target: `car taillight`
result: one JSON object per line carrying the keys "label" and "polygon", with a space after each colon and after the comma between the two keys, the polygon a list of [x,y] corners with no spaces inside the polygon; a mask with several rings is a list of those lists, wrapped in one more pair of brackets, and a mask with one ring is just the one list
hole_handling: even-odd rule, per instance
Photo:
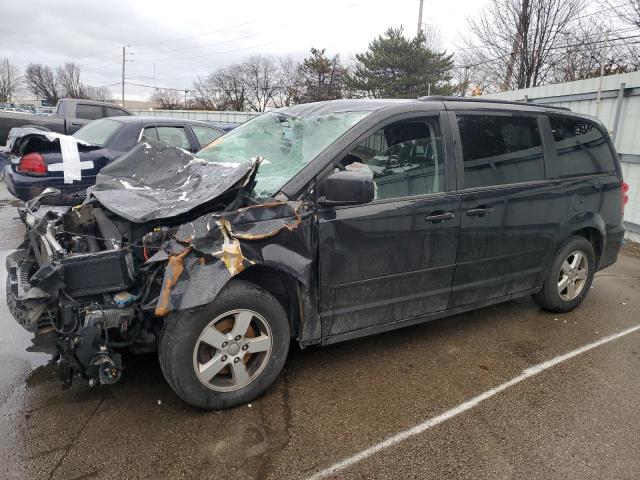
{"label": "car taillight", "polygon": [[44,175],[48,173],[47,165],[44,159],[41,154],[35,153],[29,153],[21,158],[17,168],[18,172],[30,174],[35,175]]}
{"label": "car taillight", "polygon": [[628,193],[629,189],[629,185],[625,182],[623,182],[622,185],[622,205],[623,209],[624,209],[629,200]]}

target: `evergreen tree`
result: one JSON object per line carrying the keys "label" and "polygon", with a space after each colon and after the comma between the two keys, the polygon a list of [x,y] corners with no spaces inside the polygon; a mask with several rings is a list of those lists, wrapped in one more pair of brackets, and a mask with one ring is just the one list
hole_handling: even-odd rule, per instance
{"label": "evergreen tree", "polygon": [[325,54],[325,49],[318,49],[312,48],[310,57],[306,57],[300,67],[300,71],[303,85],[303,92],[301,96],[301,102],[304,103],[338,99],[343,98],[345,77],[347,71],[340,61],[339,54],[329,59]]}
{"label": "evergreen tree", "polygon": [[347,77],[347,86],[358,95],[376,98],[415,98],[425,95],[450,95],[454,88],[450,85],[452,64],[452,56],[442,52],[435,52],[425,47],[425,38],[422,33],[410,40],[403,35],[403,27],[395,29],[391,28],[370,43],[367,51],[356,55],[357,62],[353,74]]}

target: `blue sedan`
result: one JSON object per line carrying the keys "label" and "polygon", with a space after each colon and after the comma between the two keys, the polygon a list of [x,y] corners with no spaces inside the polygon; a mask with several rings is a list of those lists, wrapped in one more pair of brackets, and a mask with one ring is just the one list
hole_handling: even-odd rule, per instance
{"label": "blue sedan", "polygon": [[62,150],[70,143],[61,139],[53,142],[38,135],[32,136],[23,142],[14,141],[14,146],[9,154],[10,163],[5,166],[4,176],[9,192],[20,200],[27,201],[35,197],[48,187],[53,187],[63,192],[61,197],[46,197],[50,203],[68,204],[74,202],[73,196],[94,184],[96,176],[104,166],[125,154],[145,139],[158,140],[194,153],[225,133],[224,129],[208,123],[188,119],[126,116],[105,118],[91,122],[72,135],[73,139],[78,140],[77,149],[79,158],[74,157],[72,176],[69,172],[69,163],[63,162]]}

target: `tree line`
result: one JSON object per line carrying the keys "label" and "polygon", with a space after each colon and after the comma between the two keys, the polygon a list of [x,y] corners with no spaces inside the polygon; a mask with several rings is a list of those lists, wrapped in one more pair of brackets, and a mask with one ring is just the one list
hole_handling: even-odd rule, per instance
{"label": "tree line", "polygon": [[19,69],[6,58],[0,60],[0,102],[10,102],[18,93],[26,91],[33,94],[39,99],[45,100],[49,105],[55,105],[60,98],[68,98],[87,99],[105,101],[111,101],[113,97],[111,91],[106,87],[96,87],[85,84],[80,80],[81,68],[73,62],[67,62],[54,69],[50,66],[37,63],[30,63],[22,75]]}
{"label": "tree line", "polygon": [[[194,81],[187,107],[192,109],[250,111],[261,112],[266,109],[289,106],[294,104],[345,98],[414,98],[429,94],[453,94],[456,87],[450,83],[452,78],[453,56],[444,52],[437,52],[427,47],[425,34],[421,32],[414,38],[407,39],[402,28],[391,28],[372,42],[366,52],[356,55],[353,65],[346,65],[339,55],[328,56],[325,49],[312,48],[309,55],[298,63],[288,57],[278,59],[268,55],[253,55],[240,62],[214,71],[204,77]],[[151,98],[159,107],[170,109],[185,107],[180,89],[157,89]]]}

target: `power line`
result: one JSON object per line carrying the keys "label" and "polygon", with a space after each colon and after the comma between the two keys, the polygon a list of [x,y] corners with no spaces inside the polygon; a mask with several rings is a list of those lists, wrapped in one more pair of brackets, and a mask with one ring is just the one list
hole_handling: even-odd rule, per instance
{"label": "power line", "polygon": [[236,41],[251,38],[265,34],[265,32],[260,32],[252,34],[216,42],[210,44],[187,47],[170,50],[163,51],[159,51],[152,53],[141,53],[140,55],[148,56],[153,55],[169,53],[180,51],[196,49],[201,48],[208,48],[208,47]]}
{"label": "power line", "polygon": [[[105,50],[91,54],[78,57],[70,57],[73,60],[80,60],[85,58],[96,57],[106,53],[110,53],[120,48],[116,47],[115,47],[107,50]],[[68,61],[69,57],[68,57],[59,56],[62,58],[59,60],[47,60],[39,62],[40,63],[46,64],[51,63],[62,61]]]}
{"label": "power line", "polygon": [[108,62],[114,59],[117,59],[122,58],[119,55],[118,56],[114,56],[94,61],[81,64],[78,65],[78,67],[82,67],[98,63]]}
{"label": "power line", "polygon": [[[563,49],[567,48],[583,46],[600,44],[605,42],[605,40],[596,40],[598,41],[587,42],[583,42],[571,44],[560,45],[548,48],[547,51]],[[454,68],[458,69],[463,68],[470,68],[479,66],[499,61],[504,59],[504,57],[495,57],[472,64],[466,65],[454,65],[453,69]],[[614,41],[622,41],[626,40],[640,37],[640,34],[628,36],[615,38]],[[612,44],[609,46],[620,46],[625,44],[625,43],[621,44]],[[633,44],[640,43],[640,42],[627,42],[626,44]]]}
{"label": "power line", "polygon": [[[457,51],[464,51],[481,49],[485,49],[488,47],[493,47],[493,45],[487,44],[481,44],[479,45],[473,45],[466,47],[463,48],[457,47]],[[634,27],[629,27],[622,29],[614,31],[610,32],[615,34],[622,33],[633,30],[638,30],[640,27],[636,26],[632,26]]]}
{"label": "power line", "polygon": [[255,23],[255,20],[250,21],[228,27],[221,29],[206,32],[199,34],[177,38],[155,42],[148,43],[144,44],[132,44],[127,46],[132,47],[143,47],[155,45],[172,42],[177,42],[193,38],[196,38],[204,36],[215,33],[218,33],[234,29],[251,24]]}
{"label": "power line", "polygon": [[172,57],[160,59],[155,59],[154,62],[171,61],[179,61],[193,59],[198,58],[202,58],[211,56],[220,55],[253,49],[265,46],[276,44],[282,42],[276,41],[241,48],[231,49],[231,50],[215,52],[187,57]]}

